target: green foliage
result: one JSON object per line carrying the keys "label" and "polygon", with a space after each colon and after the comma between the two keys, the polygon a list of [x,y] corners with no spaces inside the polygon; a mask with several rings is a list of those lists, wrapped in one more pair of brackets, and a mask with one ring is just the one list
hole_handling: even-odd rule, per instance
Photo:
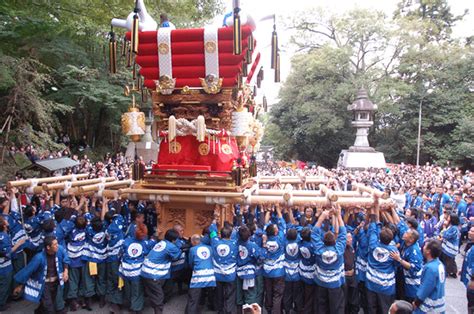
{"label": "green foliage", "polygon": [[411,1],[402,1],[393,18],[388,18],[380,13],[364,10],[354,10],[343,15],[327,16],[321,11],[307,12],[291,23],[296,32],[293,41],[302,53],[293,58],[291,73],[280,92],[280,102],[272,107],[270,124],[266,131],[267,143],[275,146],[277,156],[287,159],[315,160],[326,166],[335,166],[340,151],[349,147],[355,138],[354,130],[350,125],[350,113],[345,109],[353,100],[358,88],[366,88],[372,101],[379,106],[369,139],[373,146],[384,152],[388,162],[416,162],[416,153],[419,106],[422,102],[422,131],[421,164],[428,161],[443,163],[448,160],[459,166],[472,167],[473,154],[472,119],[474,108],[473,80],[474,52],[469,40],[457,40],[451,37],[452,27],[463,16],[453,16],[445,0],[425,0],[415,4]]}

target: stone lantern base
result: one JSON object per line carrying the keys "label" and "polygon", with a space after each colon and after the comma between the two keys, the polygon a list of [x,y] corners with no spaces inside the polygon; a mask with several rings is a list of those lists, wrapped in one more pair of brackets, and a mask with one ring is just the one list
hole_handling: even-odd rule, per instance
{"label": "stone lantern base", "polygon": [[384,154],[380,152],[376,152],[375,150],[371,151],[373,152],[367,151],[342,150],[339,156],[338,167],[342,167],[355,169],[378,168],[386,168],[386,164]]}

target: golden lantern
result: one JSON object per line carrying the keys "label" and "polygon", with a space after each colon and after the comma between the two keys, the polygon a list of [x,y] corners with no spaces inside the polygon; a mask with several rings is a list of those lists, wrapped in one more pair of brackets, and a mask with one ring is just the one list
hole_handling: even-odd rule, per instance
{"label": "golden lantern", "polygon": [[129,136],[133,142],[140,142],[141,136],[145,134],[145,114],[139,111],[135,104],[135,98],[133,95],[133,101],[132,105],[129,109],[129,111],[123,114],[121,120],[123,133],[127,136]]}

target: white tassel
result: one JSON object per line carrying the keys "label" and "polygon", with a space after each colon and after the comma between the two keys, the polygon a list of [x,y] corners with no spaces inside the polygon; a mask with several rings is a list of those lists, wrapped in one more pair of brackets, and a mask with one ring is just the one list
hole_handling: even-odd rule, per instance
{"label": "white tassel", "polygon": [[205,120],[203,116],[201,115],[200,114],[197,118],[196,129],[196,137],[199,142],[203,142],[205,140],[206,128]]}
{"label": "white tassel", "polygon": [[169,150],[171,153],[171,148],[173,140],[176,138],[176,119],[173,114],[172,116],[169,117],[168,124],[168,134]]}

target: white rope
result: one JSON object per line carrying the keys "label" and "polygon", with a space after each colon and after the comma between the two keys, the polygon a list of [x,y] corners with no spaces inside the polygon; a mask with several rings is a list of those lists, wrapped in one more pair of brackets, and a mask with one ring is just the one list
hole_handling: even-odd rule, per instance
{"label": "white rope", "polygon": [[[196,137],[197,132],[197,128],[196,126],[197,122],[197,118],[191,121],[188,120],[183,118],[178,118],[180,119],[176,119],[176,135],[178,136],[195,135]],[[205,132],[210,135],[216,135],[220,133],[221,132],[220,130],[206,129]],[[163,131],[162,134],[167,135],[168,135],[168,131]],[[227,132],[228,136],[229,136],[233,135],[229,132]]]}

